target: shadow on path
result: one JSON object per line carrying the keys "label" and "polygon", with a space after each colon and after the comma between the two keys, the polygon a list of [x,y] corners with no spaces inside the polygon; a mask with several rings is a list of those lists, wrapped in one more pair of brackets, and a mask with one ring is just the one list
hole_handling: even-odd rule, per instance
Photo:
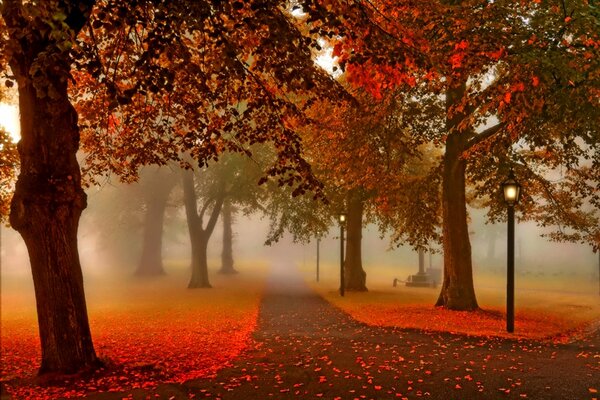
{"label": "shadow on path", "polygon": [[[158,398],[280,399],[286,398],[361,399],[384,399],[428,397],[434,399],[494,399],[503,398],[524,399],[591,399],[598,396],[588,388],[600,389],[600,336],[597,332],[584,341],[567,345],[556,345],[523,340],[517,341],[400,329],[371,327],[355,321],[311,291],[292,265],[281,263],[273,269],[260,311],[258,328],[254,335],[256,343],[229,366],[219,371],[216,377],[191,381],[181,385],[161,385],[157,389]],[[128,393],[137,399],[156,398],[154,393],[134,391]],[[118,394],[118,399],[125,398],[127,394]]]}

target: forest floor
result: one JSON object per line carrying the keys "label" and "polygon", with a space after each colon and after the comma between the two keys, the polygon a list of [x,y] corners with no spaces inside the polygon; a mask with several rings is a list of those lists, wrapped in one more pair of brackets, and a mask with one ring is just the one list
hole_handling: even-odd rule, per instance
{"label": "forest floor", "polygon": [[506,332],[506,320],[505,291],[497,287],[478,287],[476,291],[481,309],[474,312],[460,312],[434,307],[440,288],[412,288],[399,284],[396,288],[376,282],[369,285],[369,292],[352,292],[342,298],[337,290],[333,290],[334,284],[317,284],[311,281],[310,286],[328,301],[357,320],[375,326],[410,328],[470,335],[524,339],[548,340],[558,343],[566,343],[577,339],[600,327],[600,300],[598,295],[542,290],[519,290],[515,292],[516,299],[515,332],[511,333]]}
{"label": "forest floor", "polygon": [[[181,328],[181,335],[174,338],[182,354],[165,353],[163,362],[175,356],[180,374],[148,380],[137,388],[130,384],[117,385],[101,393],[98,388],[86,387],[86,399],[148,399],[274,399],[293,398],[354,399],[380,399],[428,397],[434,399],[488,399],[492,398],[577,399],[597,399],[600,388],[597,377],[600,373],[600,331],[596,330],[566,343],[549,340],[503,338],[497,335],[469,335],[407,328],[374,326],[356,320],[327,301],[306,284],[301,274],[290,274],[294,267],[281,261],[273,267],[257,316],[252,309],[257,306],[260,295],[254,294],[251,308],[242,307],[251,318],[239,321],[240,314],[227,315],[235,308],[230,307],[213,323],[203,309],[200,303],[220,303],[218,291],[211,290],[190,313],[181,309],[182,319],[168,326]],[[145,326],[140,326],[139,343],[129,361],[161,351],[167,341],[154,342],[167,334],[146,337]],[[129,372],[154,374],[165,371],[165,367],[155,360],[150,363],[128,364]],[[230,285],[223,295],[245,296]],[[80,393],[62,392],[62,396],[77,397]],[[227,329],[234,327],[232,338],[228,339]],[[184,340],[184,332],[194,336]],[[115,346],[123,339],[114,337]],[[197,331],[207,324],[210,329]],[[353,293],[348,299],[361,297]],[[213,365],[213,370],[201,369]],[[241,304],[239,296],[234,304]]]}
{"label": "forest floor", "polygon": [[91,392],[108,391],[118,392],[135,388],[152,388],[163,382],[182,382],[198,377],[211,375],[228,363],[251,343],[251,334],[255,329],[264,286],[266,268],[253,266],[253,274],[240,274],[228,276],[216,274],[212,279],[213,289],[187,289],[187,265],[164,276],[136,278],[122,273],[121,279],[91,277],[86,283],[87,300],[91,329],[97,354],[106,363],[106,368],[91,376],[73,376],[54,381],[36,378],[41,356],[33,296],[26,282],[3,282],[0,348],[0,382],[3,398],[24,399],[48,399],[81,397]]}

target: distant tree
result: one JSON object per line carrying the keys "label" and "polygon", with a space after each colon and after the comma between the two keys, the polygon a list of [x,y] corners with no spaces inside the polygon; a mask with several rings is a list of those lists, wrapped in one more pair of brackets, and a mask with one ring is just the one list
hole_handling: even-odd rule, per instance
{"label": "distant tree", "polygon": [[[203,177],[196,179],[194,171],[190,170],[182,171],[183,178],[184,200],[191,245],[191,269],[192,273],[188,288],[208,288],[212,287],[209,281],[208,268],[208,242],[213,232],[225,198],[225,181],[217,181],[215,185],[208,185],[206,178],[203,182]],[[205,186],[201,191],[203,198],[203,202],[198,205],[197,194],[195,183],[199,179],[199,184]],[[208,215],[208,220],[204,226],[205,215]]]}
{"label": "distant tree", "polygon": [[[410,132],[412,128],[407,123],[401,101],[402,93],[390,93],[386,98],[375,101],[366,94],[356,92],[357,104],[338,106],[325,102],[316,103],[311,114],[314,123],[302,130],[307,157],[311,161],[317,177],[324,183],[329,205],[324,205],[286,200],[285,196],[281,199],[277,191],[271,191],[271,201],[267,207],[272,222],[269,242],[278,239],[285,230],[291,231],[297,240],[307,240],[312,236],[322,235],[331,226],[337,226],[338,214],[343,211],[347,214],[347,242],[345,258],[346,290],[366,291],[366,273],[362,264],[362,230],[364,225],[370,222],[377,224],[383,232],[390,231],[394,233],[392,240],[397,244],[407,242],[416,247],[425,247],[427,243],[438,238],[435,224],[438,205],[425,197],[431,163],[422,159],[436,158],[435,149],[430,149],[421,145]],[[417,220],[431,218],[429,225],[419,224]],[[417,203],[422,207],[419,212],[414,207]]]}
{"label": "distant tree", "polygon": [[217,168],[225,168],[223,179],[227,181],[229,188],[226,193],[226,197],[222,209],[223,235],[220,273],[227,274],[237,273],[234,267],[233,246],[233,226],[236,214],[248,215],[263,211],[262,204],[266,195],[266,187],[257,185],[263,173],[263,169],[272,163],[276,156],[273,151],[263,146],[254,146],[252,159],[238,154],[227,154],[218,162],[225,164]]}
{"label": "distant tree", "polygon": [[234,215],[235,209],[230,200],[226,197],[222,210],[222,217],[223,227],[222,242],[221,265],[219,272],[223,274],[235,274],[239,272],[234,268],[233,247],[233,231],[232,227],[234,222]]}
{"label": "distant tree", "polygon": [[[9,207],[11,199],[19,163],[18,162],[17,148],[9,134],[9,133],[0,127],[0,233],[1,234],[2,225],[6,224],[9,211]],[[0,235],[0,253],[2,250],[2,239]]]}
{"label": "distant tree", "polygon": [[165,213],[167,206],[167,202],[172,190],[177,182],[176,177],[176,173],[167,167],[157,169],[146,167],[139,182],[144,198],[144,213],[143,236],[142,251],[139,263],[137,268],[135,274],[139,276],[155,276],[165,274],[162,258],[163,228]]}
{"label": "distant tree", "polygon": [[19,165],[19,161],[17,151],[17,146],[13,141],[9,133],[0,127],[0,224],[6,223],[11,201]]}
{"label": "distant tree", "polygon": [[[258,181],[262,173],[260,166],[253,161],[238,154],[223,154],[218,161],[212,162],[206,167],[195,172],[183,171],[184,196],[192,249],[192,276],[188,288],[210,288],[208,269],[208,242],[213,232],[219,216],[226,207],[238,206],[248,214],[258,208],[262,189],[258,185]],[[231,270],[224,269],[229,258],[233,266],[233,255],[224,242],[221,271],[230,274]],[[227,236],[227,225],[224,230]],[[204,224],[206,214],[207,220]]]}

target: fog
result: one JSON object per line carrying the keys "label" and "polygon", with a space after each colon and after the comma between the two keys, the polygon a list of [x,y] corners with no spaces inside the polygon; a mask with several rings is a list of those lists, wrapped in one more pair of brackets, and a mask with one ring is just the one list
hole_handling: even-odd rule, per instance
{"label": "fog", "polygon": [[[140,257],[142,238],[143,217],[142,204],[135,198],[136,183],[129,186],[118,184],[88,190],[88,207],[84,212],[80,223],[79,240],[80,257],[87,291],[93,293],[95,285],[111,285],[119,281],[124,285],[135,280],[133,274]],[[592,293],[598,292],[598,256],[590,247],[578,244],[550,242],[540,236],[544,231],[530,223],[517,223],[515,244],[517,277],[528,277],[539,284],[539,289]],[[233,228],[234,233],[233,252],[236,267],[241,275],[253,275],[255,266],[259,271],[270,265],[287,265],[290,273],[296,273],[295,266],[303,272],[308,280],[314,280],[316,272],[316,241],[304,244],[294,244],[288,235],[272,246],[264,246],[269,223],[258,214],[235,216]],[[500,287],[505,284],[506,246],[505,224],[489,225],[484,224],[483,210],[471,210],[470,229],[475,281],[476,285],[496,285]],[[388,239],[382,238],[374,225],[363,230],[363,267],[367,273],[367,288],[371,283],[390,284],[394,278],[403,279],[417,272],[418,262],[417,253],[406,247],[390,249]],[[189,239],[183,206],[178,205],[178,195],[172,195],[165,216],[163,243],[163,259],[167,276],[171,276],[171,284],[185,289],[189,278],[190,250]],[[17,232],[3,226],[1,256],[2,299],[4,303],[11,293],[18,293],[31,304],[34,300],[33,289],[26,247]],[[320,242],[320,272],[323,280],[333,282],[337,279],[339,271],[339,227],[331,227],[329,235]],[[212,280],[221,264],[222,226],[219,220],[208,246],[209,273]],[[442,255],[438,252],[424,258],[427,267],[442,268]]]}

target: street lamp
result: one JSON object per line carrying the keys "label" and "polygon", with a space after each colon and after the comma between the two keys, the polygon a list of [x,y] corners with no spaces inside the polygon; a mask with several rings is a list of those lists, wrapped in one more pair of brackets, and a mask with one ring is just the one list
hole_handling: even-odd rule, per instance
{"label": "street lamp", "polygon": [[515,178],[511,168],[508,179],[502,183],[504,199],[508,207],[507,231],[507,317],[506,326],[507,332],[514,333],[514,206],[519,202],[521,191],[521,187]]}
{"label": "street lamp", "polygon": [[346,214],[343,212],[339,214],[340,232],[340,295],[344,297],[345,291],[344,268],[344,229],[346,221]]}

